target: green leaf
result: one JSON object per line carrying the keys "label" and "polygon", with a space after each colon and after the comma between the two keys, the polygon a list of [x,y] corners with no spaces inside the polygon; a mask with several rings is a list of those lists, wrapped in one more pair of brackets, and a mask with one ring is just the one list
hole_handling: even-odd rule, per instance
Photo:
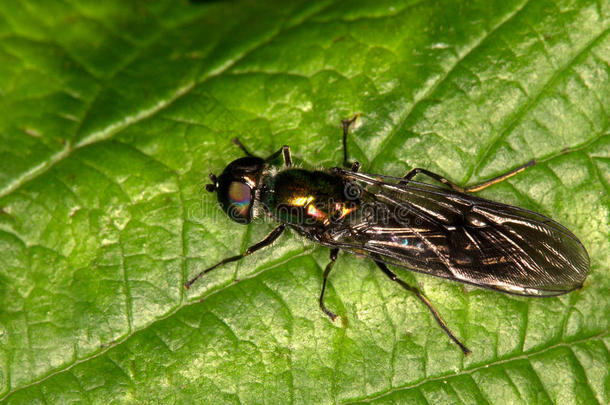
{"label": "green leaf", "polygon": [[[0,393],[6,403],[350,403],[609,403],[610,223],[610,4],[606,1],[565,0],[312,2],[213,2],[36,0],[0,3]],[[210,168],[217,173],[242,153],[229,140],[236,135],[256,154],[266,156],[288,143],[298,164],[311,168],[338,165],[342,160],[340,119],[362,114],[349,139],[351,153],[368,171],[400,176],[412,167],[425,167],[463,184],[475,184],[536,158],[538,165],[480,194],[549,215],[571,229],[589,250],[592,268],[582,291],[547,299],[514,297],[400,270],[400,277],[421,287],[457,335],[474,351],[466,359],[418,300],[389,281],[367,260],[341,253],[331,276],[327,304],[346,321],[331,323],[319,310],[317,300],[329,251],[291,233],[265,251],[211,273],[186,292],[181,284],[199,271],[261,239],[273,224],[242,227],[226,218],[203,187]]]}

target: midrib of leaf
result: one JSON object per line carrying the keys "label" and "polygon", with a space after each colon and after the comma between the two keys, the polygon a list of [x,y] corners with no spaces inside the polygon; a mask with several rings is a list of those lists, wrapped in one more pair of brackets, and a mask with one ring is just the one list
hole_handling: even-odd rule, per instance
{"label": "midrib of leaf", "polygon": [[[293,28],[304,23],[321,11],[321,9],[314,9],[295,25],[288,27],[283,27],[284,21],[279,21],[274,30],[265,33],[260,41],[255,43],[247,49],[232,57],[228,57],[223,63],[219,63],[217,67],[206,74],[199,80],[195,80],[175,90],[172,96],[165,100],[161,100],[153,106],[143,110],[132,116],[126,116],[121,120],[83,137],[80,141],[73,145],[68,142],[64,148],[48,158],[48,160],[26,171],[0,190],[0,198],[10,194],[27,183],[41,176],[80,148],[110,139],[116,134],[139,122],[155,115],[186,95],[195,87],[216,76],[221,75],[250,54],[271,41],[282,33],[284,29]],[[121,67],[113,72],[106,80],[110,80],[133,62],[144,49],[152,47],[156,42],[152,41],[144,47],[139,49],[123,63]],[[104,87],[100,87],[96,96],[92,98],[76,132],[78,132],[89,113],[92,106]],[[181,24],[192,23],[189,19]],[[182,26],[176,25],[174,29]],[[92,77],[96,76],[90,73]]]}
{"label": "midrib of leaf", "polygon": [[113,135],[138,122],[151,116],[170,105],[179,98],[190,91],[195,86],[192,84],[179,89],[171,99],[160,102],[152,108],[142,111],[134,116],[128,117],[121,121],[111,125],[103,130],[92,133],[73,146],[68,143],[65,148],[53,155],[46,161],[36,166],[19,176],[0,191],[0,198],[5,197],[29,182],[36,179],[46,173],[60,162],[69,157],[72,153],[85,146],[98,142],[110,139]]}
{"label": "midrib of leaf", "polygon": [[[170,98],[160,101],[152,107],[140,111],[134,115],[128,116],[98,131],[92,132],[73,145],[69,141],[64,148],[51,156],[47,160],[25,172],[11,182],[0,191],[0,198],[7,196],[26,184],[45,174],[55,166],[83,147],[111,139],[114,135],[139,122],[155,115],[189,93],[195,87],[214,77],[222,74],[248,55],[271,41],[285,30],[284,21],[279,21],[274,29],[262,35],[262,39],[254,43],[247,49],[233,56],[229,55],[225,61],[198,80],[193,81],[177,89]],[[129,292],[128,284],[123,268],[125,283],[124,287],[127,309],[128,331],[124,338],[107,347],[99,353],[71,362],[66,366],[15,390],[8,390],[2,401],[16,391],[32,386],[87,360],[97,357],[116,345],[125,341],[133,333],[131,310],[131,299]],[[185,252],[186,246],[184,235],[184,225],[186,217],[182,188],[178,187],[179,199],[181,203],[182,221],[181,237],[182,253],[182,278],[184,283],[187,277]],[[127,58],[120,68],[115,70],[105,81],[110,80],[124,69],[142,53],[145,49],[153,46],[157,41],[151,41],[144,47],[139,48],[134,54]],[[96,99],[105,87],[100,87],[95,97],[89,102],[85,113],[76,129],[75,133],[78,133]],[[304,23],[323,9],[314,7],[299,21],[291,28]],[[184,291],[180,288],[180,303],[175,309],[157,320],[165,319],[181,309],[184,297]],[[246,246],[250,232],[246,232],[243,238],[242,245]],[[239,262],[235,266],[235,275],[238,270]],[[184,24],[193,22],[189,20],[181,22]],[[96,76],[89,72],[93,78]],[[161,34],[156,38],[162,38]],[[179,28],[178,24],[174,29]]]}

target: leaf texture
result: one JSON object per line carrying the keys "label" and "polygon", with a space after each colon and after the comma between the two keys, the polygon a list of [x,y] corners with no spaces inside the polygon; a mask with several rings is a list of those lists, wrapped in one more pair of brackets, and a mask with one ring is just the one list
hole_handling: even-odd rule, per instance
{"label": "leaf texture", "polygon": [[[609,403],[610,223],[610,3],[605,0],[404,1],[226,2],[220,1],[90,2],[75,0],[0,3],[0,339],[0,397],[6,403],[482,403]],[[582,290],[564,296],[542,299],[515,297],[402,271],[399,276],[421,287],[451,327],[474,352],[465,358],[441,331],[425,307],[378,272],[373,264],[347,254],[340,255],[330,280],[327,304],[346,321],[331,323],[317,308],[322,271],[328,260],[327,250],[288,234],[267,251],[212,272],[187,292],[181,286],[191,275],[261,239],[273,224],[240,226],[228,221],[202,186],[210,169],[217,173],[242,153],[229,140],[237,135],[254,153],[265,156],[288,143],[298,164],[308,168],[336,166],[342,160],[340,119],[362,113],[349,139],[350,152],[366,171],[400,176],[413,167],[423,167],[469,185],[537,159],[536,167],[482,192],[481,196],[544,213],[570,228],[590,251],[592,270]]]}

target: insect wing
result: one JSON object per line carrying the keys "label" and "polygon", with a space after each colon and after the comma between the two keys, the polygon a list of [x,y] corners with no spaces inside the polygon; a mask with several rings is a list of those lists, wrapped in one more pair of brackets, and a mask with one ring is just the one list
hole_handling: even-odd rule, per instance
{"label": "insect wing", "polygon": [[330,231],[336,246],[390,264],[433,275],[519,295],[544,296],[559,295],[580,287],[589,270],[589,257],[581,242],[566,228],[549,218],[534,212],[423,183],[410,181],[407,185],[399,184],[402,179],[386,176],[357,173],[341,169],[333,169],[352,186],[360,190],[361,211]]}

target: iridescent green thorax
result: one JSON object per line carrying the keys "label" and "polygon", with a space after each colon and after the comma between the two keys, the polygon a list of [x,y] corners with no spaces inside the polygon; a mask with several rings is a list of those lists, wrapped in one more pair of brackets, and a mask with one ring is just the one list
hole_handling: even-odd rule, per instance
{"label": "iridescent green thorax", "polygon": [[282,222],[295,225],[316,225],[324,227],[341,220],[355,210],[358,206],[357,202],[346,198],[344,181],[340,178],[321,171],[308,171],[300,169],[288,169],[266,177],[263,181],[260,198],[262,204],[269,213]]}

